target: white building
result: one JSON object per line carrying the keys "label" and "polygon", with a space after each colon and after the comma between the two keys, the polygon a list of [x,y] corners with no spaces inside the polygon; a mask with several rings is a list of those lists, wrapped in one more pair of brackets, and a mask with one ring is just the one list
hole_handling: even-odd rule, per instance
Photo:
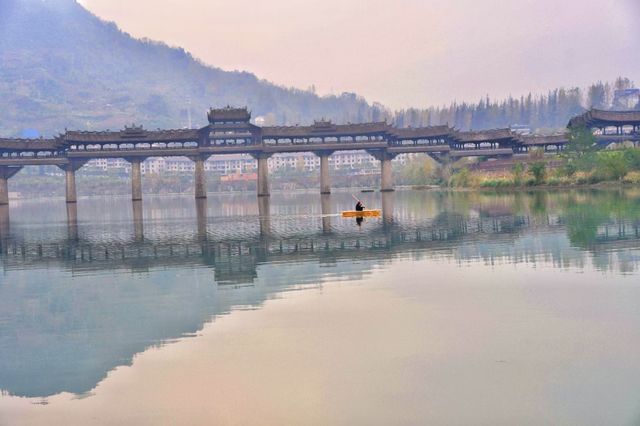
{"label": "white building", "polygon": [[[215,172],[221,175],[225,175],[256,170],[257,166],[256,160],[248,154],[229,154],[210,157],[205,163],[205,170]],[[195,171],[195,163],[186,157],[151,157],[142,162],[140,172],[144,175],[157,174],[169,172],[180,173],[191,173]],[[285,168],[292,169],[303,167],[308,171],[313,171],[320,168],[320,158],[312,153],[285,153],[273,155],[268,161],[269,172]],[[374,168],[379,166],[379,161],[364,151],[342,151],[332,154],[329,158],[329,165],[333,170],[349,168],[353,169]],[[87,163],[88,167],[105,171],[117,169],[121,169],[126,172],[130,172],[130,163],[123,159],[117,158],[91,160]],[[396,157],[396,161],[404,165],[409,157],[406,153]]]}

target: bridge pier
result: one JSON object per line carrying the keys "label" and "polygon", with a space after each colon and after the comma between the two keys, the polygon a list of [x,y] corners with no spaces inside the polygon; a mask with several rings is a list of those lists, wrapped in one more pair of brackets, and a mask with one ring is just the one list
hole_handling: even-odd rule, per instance
{"label": "bridge pier", "polygon": [[66,200],[67,203],[76,203],[77,201],[76,181],[75,176],[75,172],[83,166],[85,162],[69,161],[69,163],[65,165],[58,167],[65,171]]}
{"label": "bridge pier", "polygon": [[10,220],[9,205],[0,205],[0,253],[4,252],[3,251],[3,240],[9,238],[10,224]]}
{"label": "bridge pier", "polygon": [[387,192],[394,191],[393,177],[392,172],[392,166],[391,159],[382,159],[381,162],[381,192]]}
{"label": "bridge pier", "polygon": [[77,203],[77,195],[75,175],[75,171],[72,167],[65,170],[66,195],[66,203]]}
{"label": "bridge pier", "polygon": [[391,225],[393,222],[394,213],[395,195],[393,192],[383,192],[382,195],[382,213],[383,221],[384,225]]}
{"label": "bridge pier", "polygon": [[331,216],[330,218],[331,210],[331,196],[328,194],[321,194],[321,202],[322,224],[322,232],[325,234],[329,234],[331,231]]}
{"label": "bridge pier", "polygon": [[258,200],[259,222],[260,228],[260,234],[262,237],[266,237],[270,235],[271,231],[270,204],[270,197],[259,197]]}
{"label": "bridge pier", "polygon": [[9,179],[19,172],[22,168],[21,166],[17,167],[4,167],[0,167],[0,205],[9,205],[8,179]]}
{"label": "bridge pier", "polygon": [[332,153],[332,151],[320,151],[315,153],[320,159],[320,194],[331,194],[330,172],[329,161],[329,157]]}
{"label": "bridge pier", "polygon": [[375,158],[381,162],[381,192],[389,192],[394,191],[393,176],[392,169],[392,165],[391,161],[395,158],[395,154],[390,154],[385,148],[384,150],[370,151],[369,153]]}
{"label": "bridge pier", "polygon": [[141,157],[136,157],[134,158],[125,158],[131,165],[131,172],[132,194],[132,201],[142,201],[142,186],[141,163],[146,159]]}
{"label": "bridge pier", "polygon": [[207,199],[200,198],[195,200],[196,202],[196,211],[197,231],[197,235],[199,239],[203,241],[207,239],[207,206],[208,208]]}
{"label": "bridge pier", "polygon": [[207,194],[206,177],[205,167],[204,163],[209,156],[201,156],[193,157],[190,159],[195,162],[195,173],[194,177],[195,197],[197,199],[203,199],[207,198]]}
{"label": "bridge pier", "polygon": [[270,196],[269,174],[268,167],[268,159],[272,154],[259,153],[257,154],[252,154],[257,161],[257,193],[258,197],[266,197]]}
{"label": "bridge pier", "polygon": [[141,200],[133,200],[132,206],[133,208],[133,219],[134,233],[135,241],[139,242],[144,240],[144,230],[143,209],[143,205]]}
{"label": "bridge pier", "polygon": [[77,203],[67,203],[66,211],[67,213],[67,225],[68,239],[72,241],[77,241],[79,237],[78,226],[78,220]]}

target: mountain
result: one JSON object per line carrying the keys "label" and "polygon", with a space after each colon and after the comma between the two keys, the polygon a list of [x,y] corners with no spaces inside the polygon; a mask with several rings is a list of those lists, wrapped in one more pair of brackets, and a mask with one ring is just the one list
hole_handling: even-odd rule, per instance
{"label": "mountain", "polygon": [[448,125],[464,130],[503,127],[517,124],[543,131],[556,131],[563,128],[571,117],[591,107],[606,109],[640,108],[639,91],[632,92],[629,99],[618,102],[616,93],[630,91],[635,85],[627,77],[608,83],[597,82],[584,90],[574,87],[553,89],[546,94],[533,94],[501,100],[480,99],[477,103],[452,104],[448,106],[401,110],[393,113],[378,104],[370,104],[353,93],[321,97],[310,91],[281,87],[260,79],[248,72],[231,72],[203,64],[184,50],[153,41],[136,39],[118,29],[115,24],[103,21],[85,9],[74,0],[0,0],[0,137],[19,136],[55,135],[66,128],[82,130],[118,129],[127,124],[142,124],[147,128],[178,128],[205,125],[207,108],[230,105],[250,107],[254,118],[263,117],[266,125],[309,123],[315,119],[326,118],[338,123],[387,120],[399,126]]}
{"label": "mountain", "polygon": [[267,124],[306,123],[323,117],[339,122],[383,119],[388,113],[380,105],[370,105],[362,98],[350,93],[334,96],[320,97],[309,91],[281,87],[259,79],[249,72],[230,72],[203,64],[181,48],[173,48],[161,43],[136,39],[118,29],[116,25],[99,19],[73,0],[0,0],[0,136],[11,136],[40,134],[53,135],[66,129],[115,129],[134,122],[143,124],[148,128],[186,127],[192,116],[194,126],[204,125],[208,107],[229,105],[248,106],[255,117],[262,116]]}

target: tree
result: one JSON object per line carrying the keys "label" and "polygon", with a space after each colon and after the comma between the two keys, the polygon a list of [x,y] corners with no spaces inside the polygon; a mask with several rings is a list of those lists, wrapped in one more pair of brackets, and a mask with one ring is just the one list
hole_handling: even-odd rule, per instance
{"label": "tree", "polygon": [[533,163],[529,167],[529,171],[533,174],[535,185],[539,185],[544,182],[546,174],[546,164],[541,161]]}
{"label": "tree", "polygon": [[562,153],[562,156],[565,161],[565,165],[576,170],[588,170],[594,166],[595,158],[595,154],[599,149],[596,138],[590,130],[584,126],[577,126],[570,129],[568,137],[568,143]]}
{"label": "tree", "polygon": [[524,168],[522,164],[523,163],[517,163],[513,166],[512,170],[513,176],[513,181],[514,185],[518,186],[522,185],[524,172]]}
{"label": "tree", "polygon": [[469,169],[465,167],[453,175],[450,180],[450,186],[455,187],[466,187],[470,186],[471,181],[471,177]]}
{"label": "tree", "polygon": [[591,85],[588,90],[587,98],[587,105],[589,108],[604,109],[608,108],[608,99],[607,88],[602,82],[598,82],[598,83]]}
{"label": "tree", "polygon": [[629,162],[628,162],[624,152],[620,151],[609,151],[600,153],[598,160],[600,166],[602,170],[609,178],[617,180],[622,180],[629,170]]}

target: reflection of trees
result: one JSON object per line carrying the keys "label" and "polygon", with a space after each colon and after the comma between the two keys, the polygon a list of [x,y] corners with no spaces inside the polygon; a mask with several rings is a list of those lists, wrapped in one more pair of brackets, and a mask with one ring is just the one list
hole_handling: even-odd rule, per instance
{"label": "reflection of trees", "polygon": [[436,216],[433,221],[433,228],[438,230],[440,232],[446,232],[450,237],[462,235],[466,232],[466,228],[467,222],[464,216],[455,212],[444,211]]}
{"label": "reflection of trees", "polygon": [[544,216],[547,214],[548,194],[546,191],[534,191],[531,196],[530,207],[531,213],[535,216]]}
{"label": "reflection of trees", "polygon": [[567,207],[565,218],[565,222],[569,239],[574,246],[586,248],[591,247],[596,240],[598,227],[601,223],[607,220],[607,216],[597,209],[592,205],[585,205],[577,204]]}
{"label": "reflection of trees", "polygon": [[613,223],[621,224],[625,222],[637,222],[640,218],[640,198],[623,191],[592,191],[587,198],[574,196],[568,198],[565,207],[564,219],[567,227],[567,234],[572,244],[579,247],[588,248],[599,240],[599,227]]}

